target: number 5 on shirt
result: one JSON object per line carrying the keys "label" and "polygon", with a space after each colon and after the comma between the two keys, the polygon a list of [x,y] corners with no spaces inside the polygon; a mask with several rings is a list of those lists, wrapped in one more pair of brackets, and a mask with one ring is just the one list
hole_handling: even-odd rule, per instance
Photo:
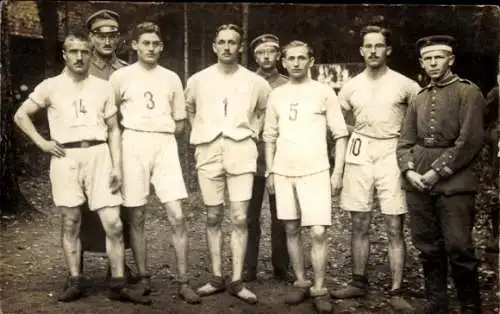
{"label": "number 5 on shirt", "polygon": [[366,164],[368,160],[367,150],[369,142],[367,138],[353,132],[348,143],[346,155],[346,163],[357,164]]}

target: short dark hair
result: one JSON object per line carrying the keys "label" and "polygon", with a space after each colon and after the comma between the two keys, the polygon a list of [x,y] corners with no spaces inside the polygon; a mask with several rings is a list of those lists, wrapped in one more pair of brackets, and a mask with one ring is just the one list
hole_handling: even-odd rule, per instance
{"label": "short dark hair", "polygon": [[150,21],[147,21],[140,23],[135,26],[132,32],[132,39],[134,40],[138,40],[141,35],[147,33],[154,33],[158,35],[158,37],[162,38],[161,35],[161,31],[159,27],[156,23]]}
{"label": "short dark hair", "polygon": [[284,59],[286,57],[286,53],[288,49],[296,47],[305,47],[307,50],[308,56],[309,58],[313,57],[313,52],[314,54],[312,47],[310,46],[306,43],[302,41],[296,40],[295,40],[285,45],[282,49],[282,54]]}
{"label": "short dark hair", "polygon": [[360,31],[360,35],[361,43],[363,43],[364,38],[366,34],[373,33],[379,33],[383,35],[385,39],[385,42],[387,46],[391,46],[392,43],[391,38],[391,31],[387,28],[375,25],[370,25],[363,27],[364,28]]}
{"label": "short dark hair", "polygon": [[66,51],[67,47],[68,41],[75,39],[80,41],[85,42],[90,45],[90,39],[87,33],[85,32],[75,31],[73,31],[66,35],[63,42],[63,50]]}
{"label": "short dark hair", "polygon": [[226,30],[232,30],[238,33],[240,37],[240,43],[243,39],[243,32],[242,28],[235,24],[221,24],[217,29],[215,33],[214,40],[215,42],[215,40],[221,31]]}

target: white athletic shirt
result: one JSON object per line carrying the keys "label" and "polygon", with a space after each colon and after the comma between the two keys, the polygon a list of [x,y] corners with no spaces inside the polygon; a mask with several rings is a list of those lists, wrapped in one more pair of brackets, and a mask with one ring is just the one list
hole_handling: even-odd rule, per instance
{"label": "white athletic shirt", "polygon": [[276,151],[271,172],[288,176],[301,176],[311,174],[329,169],[329,164],[326,135],[328,127],[332,133],[334,139],[347,136],[348,132],[335,91],[328,86],[313,80],[299,84],[287,83],[274,89],[270,94],[266,112],[263,136],[264,142],[276,142]]}
{"label": "white athletic shirt", "polygon": [[398,137],[403,119],[405,115],[408,104],[420,89],[420,87],[417,82],[395,71],[388,69],[379,79],[373,80],[368,77],[365,70],[347,82],[340,91],[338,97],[342,109],[347,111],[352,110],[355,119],[354,132],[370,137],[384,139]]}
{"label": "white athletic shirt", "polygon": [[221,134],[236,141],[251,137],[257,138],[262,126],[262,117],[264,113],[267,100],[271,88],[268,82],[262,77],[240,65],[234,73],[228,75],[221,72],[215,64],[195,74],[189,78],[185,92],[187,111],[195,113],[190,140],[191,144],[197,144],[208,143]]}
{"label": "white athletic shirt", "polygon": [[108,134],[108,128],[105,120],[117,113],[113,91],[110,84],[106,81],[91,75],[81,81],[76,82],[67,73],[65,68],[61,74],[47,79],[38,84],[28,98],[35,103],[41,108],[47,108],[47,113],[51,138],[61,144],[86,140],[107,140]]}
{"label": "white athletic shirt", "polygon": [[155,132],[174,133],[175,129],[175,121],[185,119],[186,115],[183,89],[181,81],[177,74],[159,65],[149,70],[144,68],[139,63],[135,63],[117,70],[110,76],[110,82],[113,87],[115,94],[122,116],[121,124],[126,128],[142,131]]}

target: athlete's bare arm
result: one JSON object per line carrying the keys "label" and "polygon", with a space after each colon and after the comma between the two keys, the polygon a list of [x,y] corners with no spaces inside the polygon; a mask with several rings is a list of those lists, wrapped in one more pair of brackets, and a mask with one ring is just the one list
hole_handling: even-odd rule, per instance
{"label": "athlete's bare arm", "polygon": [[19,107],[14,116],[14,121],[19,128],[43,151],[51,154],[57,157],[64,157],[65,155],[64,149],[60,146],[53,140],[48,140],[44,139],[36,129],[32,121],[31,116],[37,112],[41,109],[35,102],[28,98],[23,104]]}
{"label": "athlete's bare arm", "polygon": [[121,135],[120,128],[116,114],[115,114],[105,120],[108,127],[108,142],[111,156],[113,164],[113,168],[110,186],[113,192],[117,192],[121,185],[121,177],[122,179],[121,171],[122,167],[121,144]]}

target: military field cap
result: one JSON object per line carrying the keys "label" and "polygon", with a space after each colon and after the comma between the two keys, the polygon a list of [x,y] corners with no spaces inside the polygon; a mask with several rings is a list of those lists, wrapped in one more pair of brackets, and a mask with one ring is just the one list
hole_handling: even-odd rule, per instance
{"label": "military field cap", "polygon": [[417,47],[421,55],[422,55],[430,51],[441,50],[453,52],[453,48],[455,44],[455,38],[451,36],[445,35],[432,35],[434,36],[429,36],[421,38],[416,42]]}
{"label": "military field cap", "polygon": [[102,27],[109,27],[108,33],[110,31],[118,31],[119,27],[119,18],[120,18],[119,14],[115,12],[110,10],[104,9],[105,10],[100,10],[94,13],[87,18],[86,23],[88,30],[93,31],[98,31]]}
{"label": "military field cap", "polygon": [[250,44],[254,52],[261,48],[268,47],[275,47],[279,49],[279,38],[276,36],[272,34],[264,34],[255,38]]}

